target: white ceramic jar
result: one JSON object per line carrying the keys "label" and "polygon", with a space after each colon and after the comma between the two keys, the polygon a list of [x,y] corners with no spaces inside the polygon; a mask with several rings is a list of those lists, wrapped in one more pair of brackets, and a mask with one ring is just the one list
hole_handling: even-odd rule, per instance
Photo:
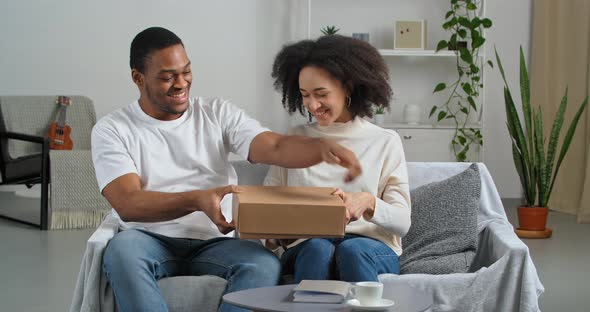
{"label": "white ceramic jar", "polygon": [[416,125],[420,123],[421,117],[421,107],[415,104],[406,104],[404,108],[404,122],[410,125]]}

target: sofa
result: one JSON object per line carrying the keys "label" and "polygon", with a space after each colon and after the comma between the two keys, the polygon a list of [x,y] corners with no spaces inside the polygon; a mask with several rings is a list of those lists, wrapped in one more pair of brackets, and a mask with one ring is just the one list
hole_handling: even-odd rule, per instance
{"label": "sofa", "polygon": [[[400,282],[426,291],[432,295],[434,303],[428,311],[539,311],[538,299],[544,289],[540,281],[526,245],[515,235],[514,230],[507,218],[492,178],[484,164],[478,162],[477,167],[479,173],[478,202],[476,214],[477,224],[476,231],[477,248],[464,273],[438,274],[382,274],[378,277],[387,287]],[[101,225],[88,240],[86,251],[83,257],[70,311],[115,311],[114,299],[102,269],[102,255],[107,242],[118,230],[118,222],[108,214]],[[162,279],[159,284],[171,311],[216,311],[225,287],[225,280],[212,276],[182,276]],[[408,168],[410,188],[415,189],[457,175],[471,166],[467,163],[416,163],[408,162]],[[268,168],[262,165],[252,165],[242,161],[232,162],[238,174],[240,185],[254,185],[261,184]],[[453,192],[460,194],[464,190],[458,189]]]}

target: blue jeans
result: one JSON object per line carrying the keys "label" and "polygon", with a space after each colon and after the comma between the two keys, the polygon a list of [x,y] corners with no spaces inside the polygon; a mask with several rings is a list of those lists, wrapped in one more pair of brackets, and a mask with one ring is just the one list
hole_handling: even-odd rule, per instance
{"label": "blue jeans", "polygon": [[344,238],[332,239],[315,238],[307,240],[287,250],[283,255],[281,259],[284,274],[293,274],[296,284],[305,279],[320,280],[337,279],[350,282],[369,281],[378,281],[378,274],[389,273],[399,274],[399,257],[392,249],[382,242],[371,238],[347,233]]}
{"label": "blue jeans", "polygon": [[[141,230],[130,229],[119,233],[108,243],[103,258],[103,268],[110,286],[113,290],[119,311],[169,311],[158,286],[157,280],[167,277],[185,275],[215,275],[227,280],[226,293],[252,288],[277,285],[280,275],[280,263],[277,257],[261,245],[254,242],[228,238],[218,238],[207,240],[172,238]],[[223,302],[218,311],[246,311]]]}

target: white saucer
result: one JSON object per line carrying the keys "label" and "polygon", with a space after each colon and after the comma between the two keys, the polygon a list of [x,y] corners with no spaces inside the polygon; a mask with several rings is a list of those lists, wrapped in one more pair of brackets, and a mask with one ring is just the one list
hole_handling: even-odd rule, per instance
{"label": "white saucer", "polygon": [[371,311],[381,311],[386,310],[394,305],[394,301],[392,300],[382,298],[381,301],[379,305],[368,306],[364,306],[360,304],[360,302],[356,299],[351,299],[346,301],[346,305],[350,307],[354,310]]}

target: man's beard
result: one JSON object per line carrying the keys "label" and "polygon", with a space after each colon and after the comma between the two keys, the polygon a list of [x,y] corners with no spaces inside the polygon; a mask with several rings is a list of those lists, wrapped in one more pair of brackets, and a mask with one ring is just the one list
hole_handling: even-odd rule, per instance
{"label": "man's beard", "polygon": [[163,104],[155,97],[153,96],[151,90],[149,86],[146,86],[146,94],[149,100],[160,110],[166,113],[174,115],[181,115],[186,111],[188,107],[184,109],[181,111],[174,110],[173,107]]}

